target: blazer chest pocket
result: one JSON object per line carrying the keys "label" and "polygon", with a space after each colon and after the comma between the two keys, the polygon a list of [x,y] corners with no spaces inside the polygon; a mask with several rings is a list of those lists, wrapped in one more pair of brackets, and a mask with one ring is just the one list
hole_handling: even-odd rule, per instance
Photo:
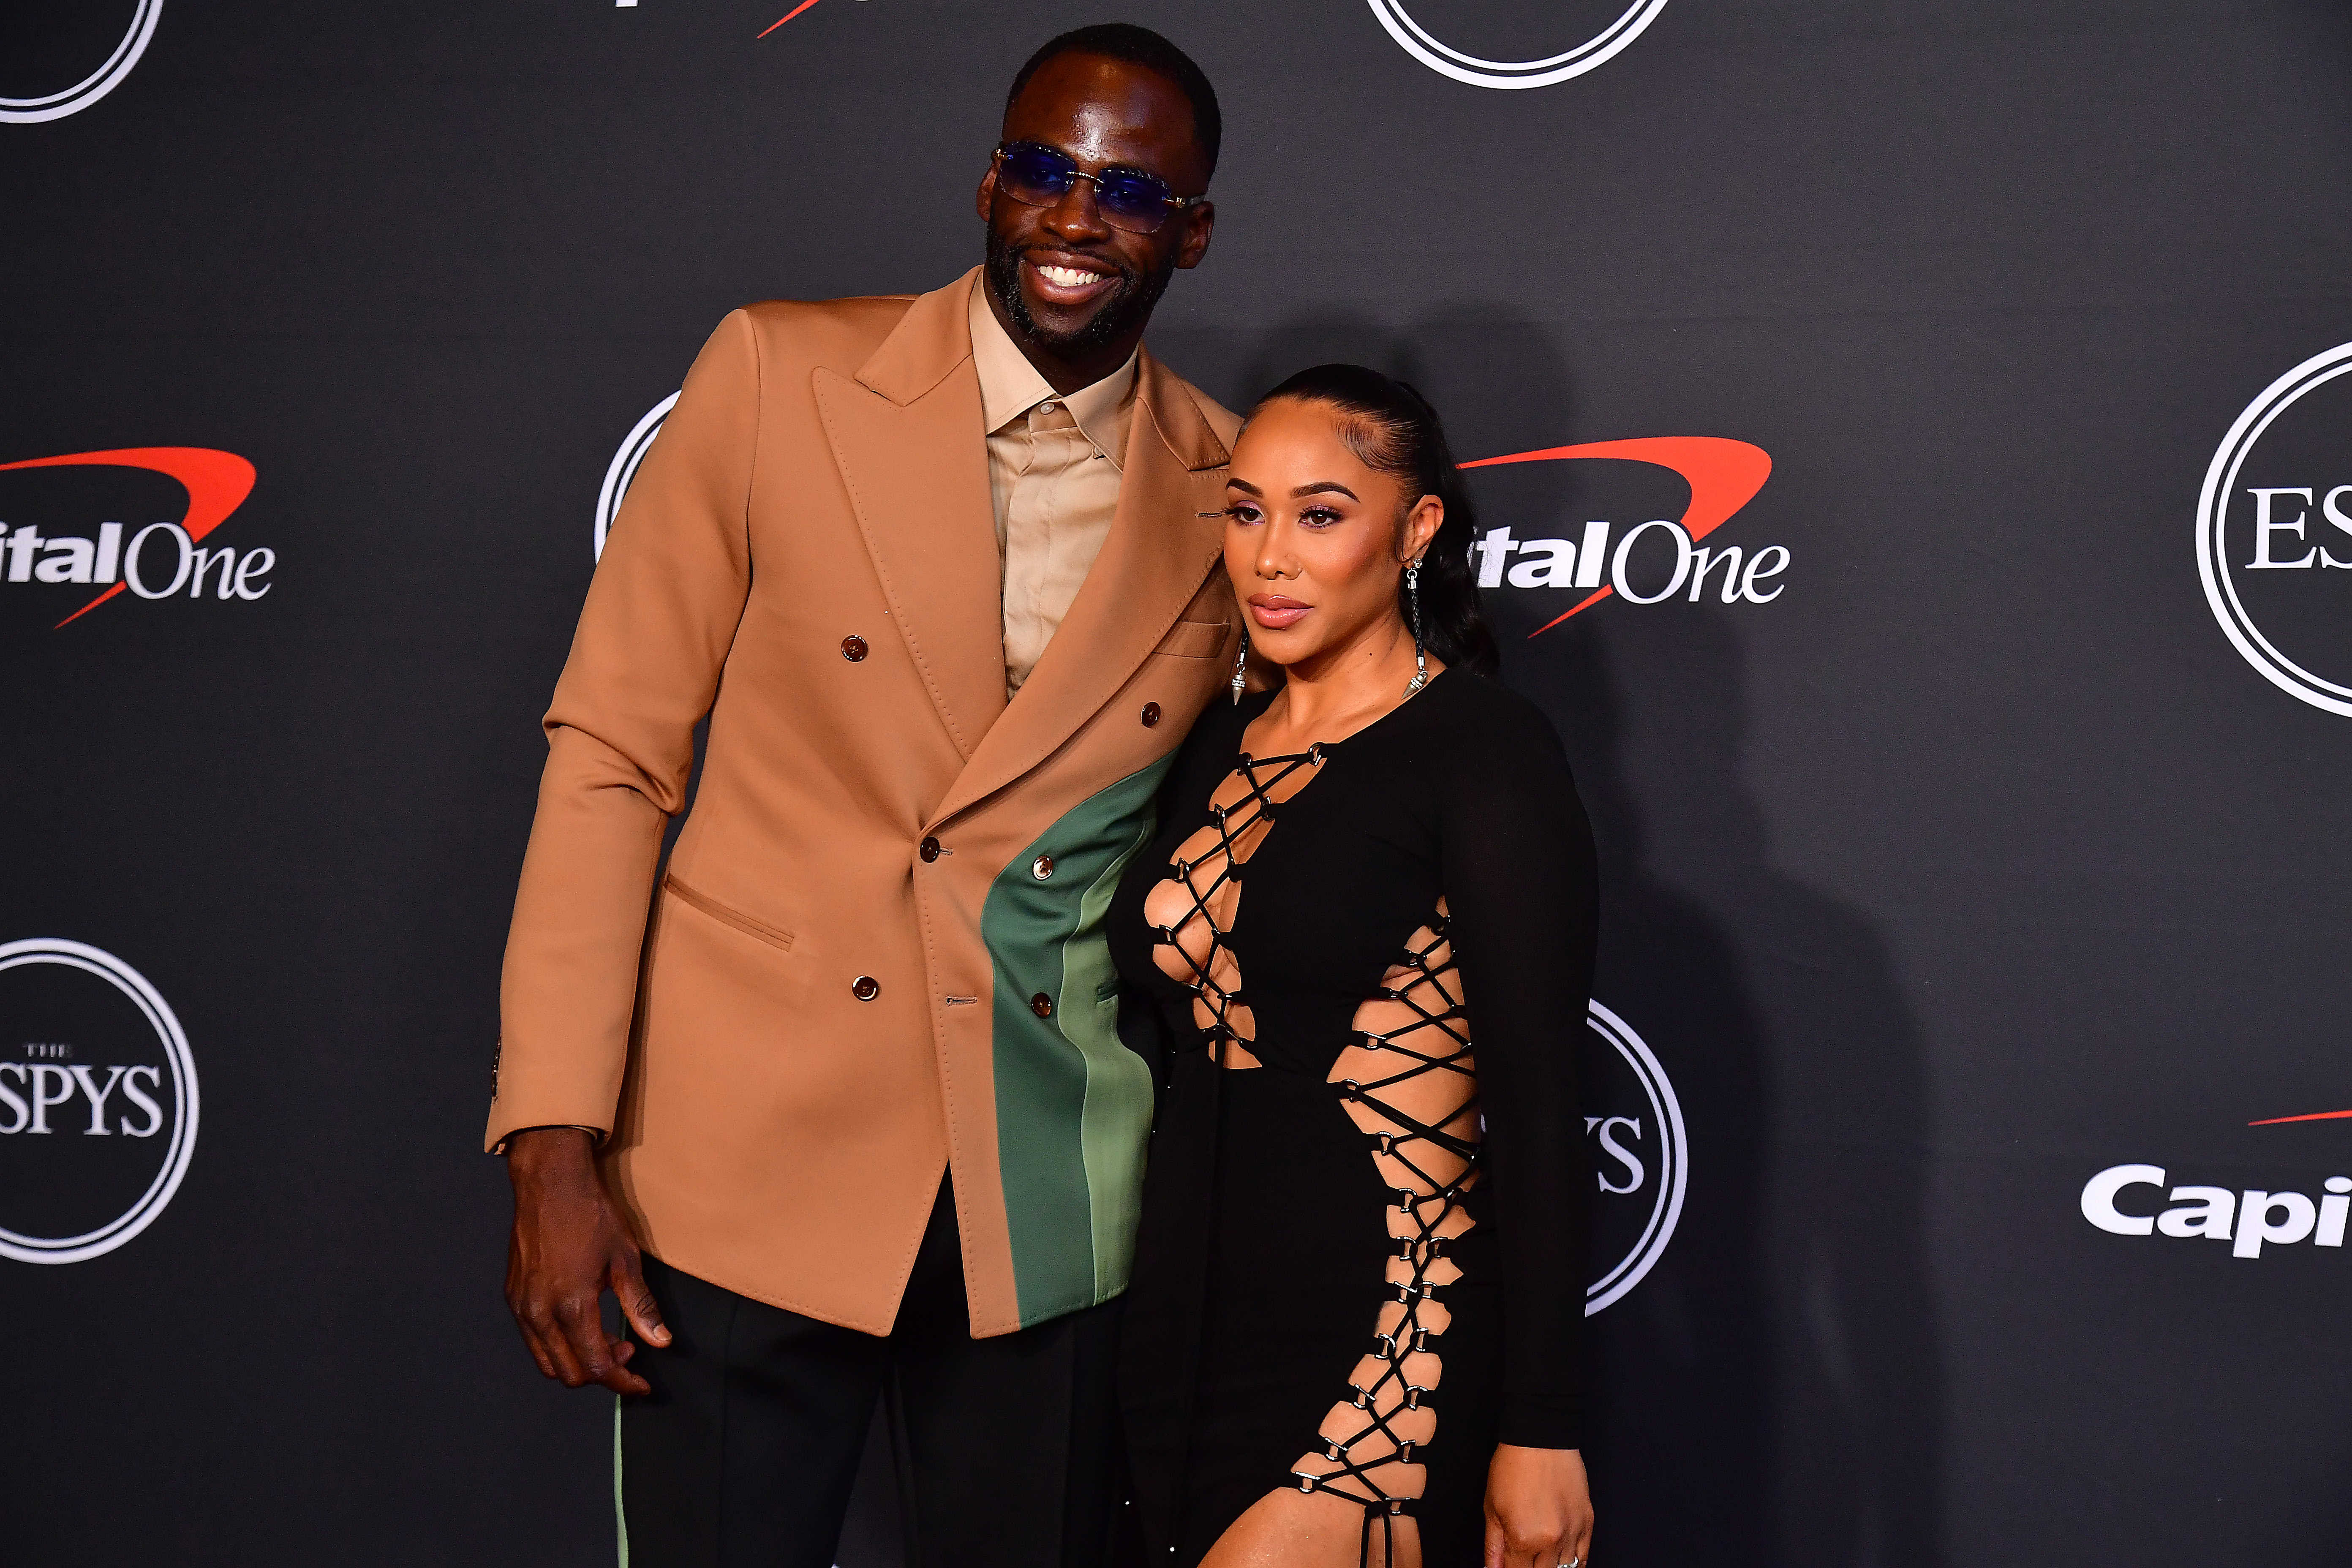
{"label": "blazer chest pocket", "polygon": [[1214,658],[1223,648],[1230,630],[1229,623],[1179,620],[1155,648],[1154,653],[1191,658]]}

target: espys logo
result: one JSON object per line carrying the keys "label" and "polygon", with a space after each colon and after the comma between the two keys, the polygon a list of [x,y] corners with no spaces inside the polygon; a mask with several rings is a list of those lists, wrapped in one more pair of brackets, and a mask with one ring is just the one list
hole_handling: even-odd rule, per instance
{"label": "espys logo", "polygon": [[1592,1258],[1605,1264],[1587,1287],[1586,1316],[1595,1315],[1629,1293],[1660,1259],[1671,1240],[1682,1210],[1687,1180],[1687,1140],[1678,1100],[1660,1062],[1641,1037],[1614,1013],[1596,1001],[1589,1003],[1587,1046],[1580,1065],[1590,1108],[1601,1112],[1584,1117],[1599,1191],[1593,1216]]}
{"label": "espys logo", "polygon": [[[1465,471],[1543,462],[1588,460],[1636,462],[1671,471],[1688,487],[1688,501],[1680,519],[1650,519],[1614,533],[1610,520],[1585,521],[1577,539],[1516,539],[1508,527],[1490,529],[1472,545],[1481,587],[1575,589],[1580,596],[1529,636],[1539,635],[1612,595],[1646,606],[1685,593],[1696,604],[1712,583],[1722,603],[1766,604],[1778,597],[1786,584],[1774,582],[1793,558],[1785,545],[1767,544],[1743,559],[1742,546],[1708,547],[1699,544],[1759,493],[1772,469],[1769,455],[1749,443],[1720,437],[1690,437],[1623,439],[1546,448],[1464,462]],[[679,395],[675,392],[658,402],[634,426],[609,462],[596,504],[592,538],[593,557],[598,559],[633,479]]]}
{"label": "espys logo", "polygon": [[[1468,85],[1498,89],[1523,89],[1552,85],[1594,69],[1629,47],[1664,10],[1667,0],[1634,0],[1619,9],[1618,0],[1550,0],[1546,5],[1473,5],[1465,0],[1416,0],[1426,24],[1408,10],[1404,0],[1368,0],[1374,16],[1401,47],[1429,68]],[[1443,41],[1440,30],[1454,42]]]}
{"label": "espys logo", "polygon": [[2211,459],[2198,505],[2197,546],[2200,574],[2210,607],[2230,642],[2266,679],[2303,701],[2336,714],[2352,716],[2352,342],[2316,354],[2281,376],[2241,414]]}
{"label": "espys logo", "polygon": [[120,41],[99,67],[82,80],[62,90],[27,98],[0,97],[0,122],[33,123],[61,119],[91,106],[119,86],[143,55],[159,22],[163,0],[138,0],[129,25]]}
{"label": "espys logo", "polygon": [[179,1021],[152,984],[120,959],[87,944],[58,939],[26,939],[0,944],[0,1014],[9,1033],[0,1039],[0,1255],[27,1263],[61,1264],[89,1260],[119,1247],[148,1227],[168,1205],[186,1173],[195,1143],[199,1097],[192,1054]]}
{"label": "espys logo", "polygon": [[[199,447],[152,447],[96,451],[0,463],[0,472],[102,468],[144,470],[174,480],[186,495],[182,518],[134,525],[117,521],[98,521],[90,533],[56,531],[57,524],[21,521],[21,499],[11,491],[3,504],[20,521],[0,521],[0,589],[107,585],[79,604],[54,625],[60,628],[124,593],[150,601],[180,595],[250,603],[268,595],[278,556],[270,547],[211,547],[204,543],[243,503],[254,487],[257,473],[251,462],[233,453]],[[86,475],[33,499],[53,512],[62,508],[89,515]]]}
{"label": "espys logo", "polygon": [[610,529],[640,465],[680,395],[674,392],[657,403],[635,424],[614,455],[605,473],[595,512],[593,538],[593,559],[600,560]]}

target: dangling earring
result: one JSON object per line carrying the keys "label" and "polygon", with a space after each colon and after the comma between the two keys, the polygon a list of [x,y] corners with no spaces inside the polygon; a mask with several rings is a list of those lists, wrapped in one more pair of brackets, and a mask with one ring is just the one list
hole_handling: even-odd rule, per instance
{"label": "dangling earring", "polygon": [[1409,564],[1405,574],[1410,615],[1415,647],[1416,674],[1405,689],[1404,696],[1410,697],[1424,688],[1427,682],[1426,657],[1423,642],[1417,585],[1419,563],[1417,558]]}
{"label": "dangling earring", "polygon": [[1244,628],[1230,685],[1233,703],[1237,705],[1243,695],[1245,678],[1245,667],[1249,646],[1248,633]]}

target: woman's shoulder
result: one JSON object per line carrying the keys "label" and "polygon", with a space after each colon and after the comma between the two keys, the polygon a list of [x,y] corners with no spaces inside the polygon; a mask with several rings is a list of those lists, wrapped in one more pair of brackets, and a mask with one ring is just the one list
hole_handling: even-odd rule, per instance
{"label": "woman's shoulder", "polygon": [[1539,705],[1495,679],[1465,668],[1454,668],[1432,684],[1415,703],[1429,702],[1430,721],[1446,732],[1447,742],[1460,756],[1502,761],[1536,755],[1560,756],[1562,748],[1554,724]]}

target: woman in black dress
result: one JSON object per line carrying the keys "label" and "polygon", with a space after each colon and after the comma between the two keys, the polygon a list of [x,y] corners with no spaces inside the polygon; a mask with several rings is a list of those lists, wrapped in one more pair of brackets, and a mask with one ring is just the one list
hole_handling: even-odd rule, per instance
{"label": "woman in black dress", "polygon": [[1180,1568],[1552,1568],[1583,1562],[1591,1532],[1576,1385],[1589,1175],[1574,1076],[1595,938],[1595,879],[1590,832],[1557,738],[1539,710],[1499,685],[1467,553],[1474,523],[1435,415],[1412,389],[1362,367],[1328,365],[1286,381],[1255,409],[1233,457],[1224,560],[1255,649],[1285,673],[1277,688],[1218,704],[1196,725],[1162,786],[1159,832],[1128,866],[1108,925],[1137,1028],[1162,1046],[1162,1094],[1124,1325],[1120,1375],[1148,1563]]}

